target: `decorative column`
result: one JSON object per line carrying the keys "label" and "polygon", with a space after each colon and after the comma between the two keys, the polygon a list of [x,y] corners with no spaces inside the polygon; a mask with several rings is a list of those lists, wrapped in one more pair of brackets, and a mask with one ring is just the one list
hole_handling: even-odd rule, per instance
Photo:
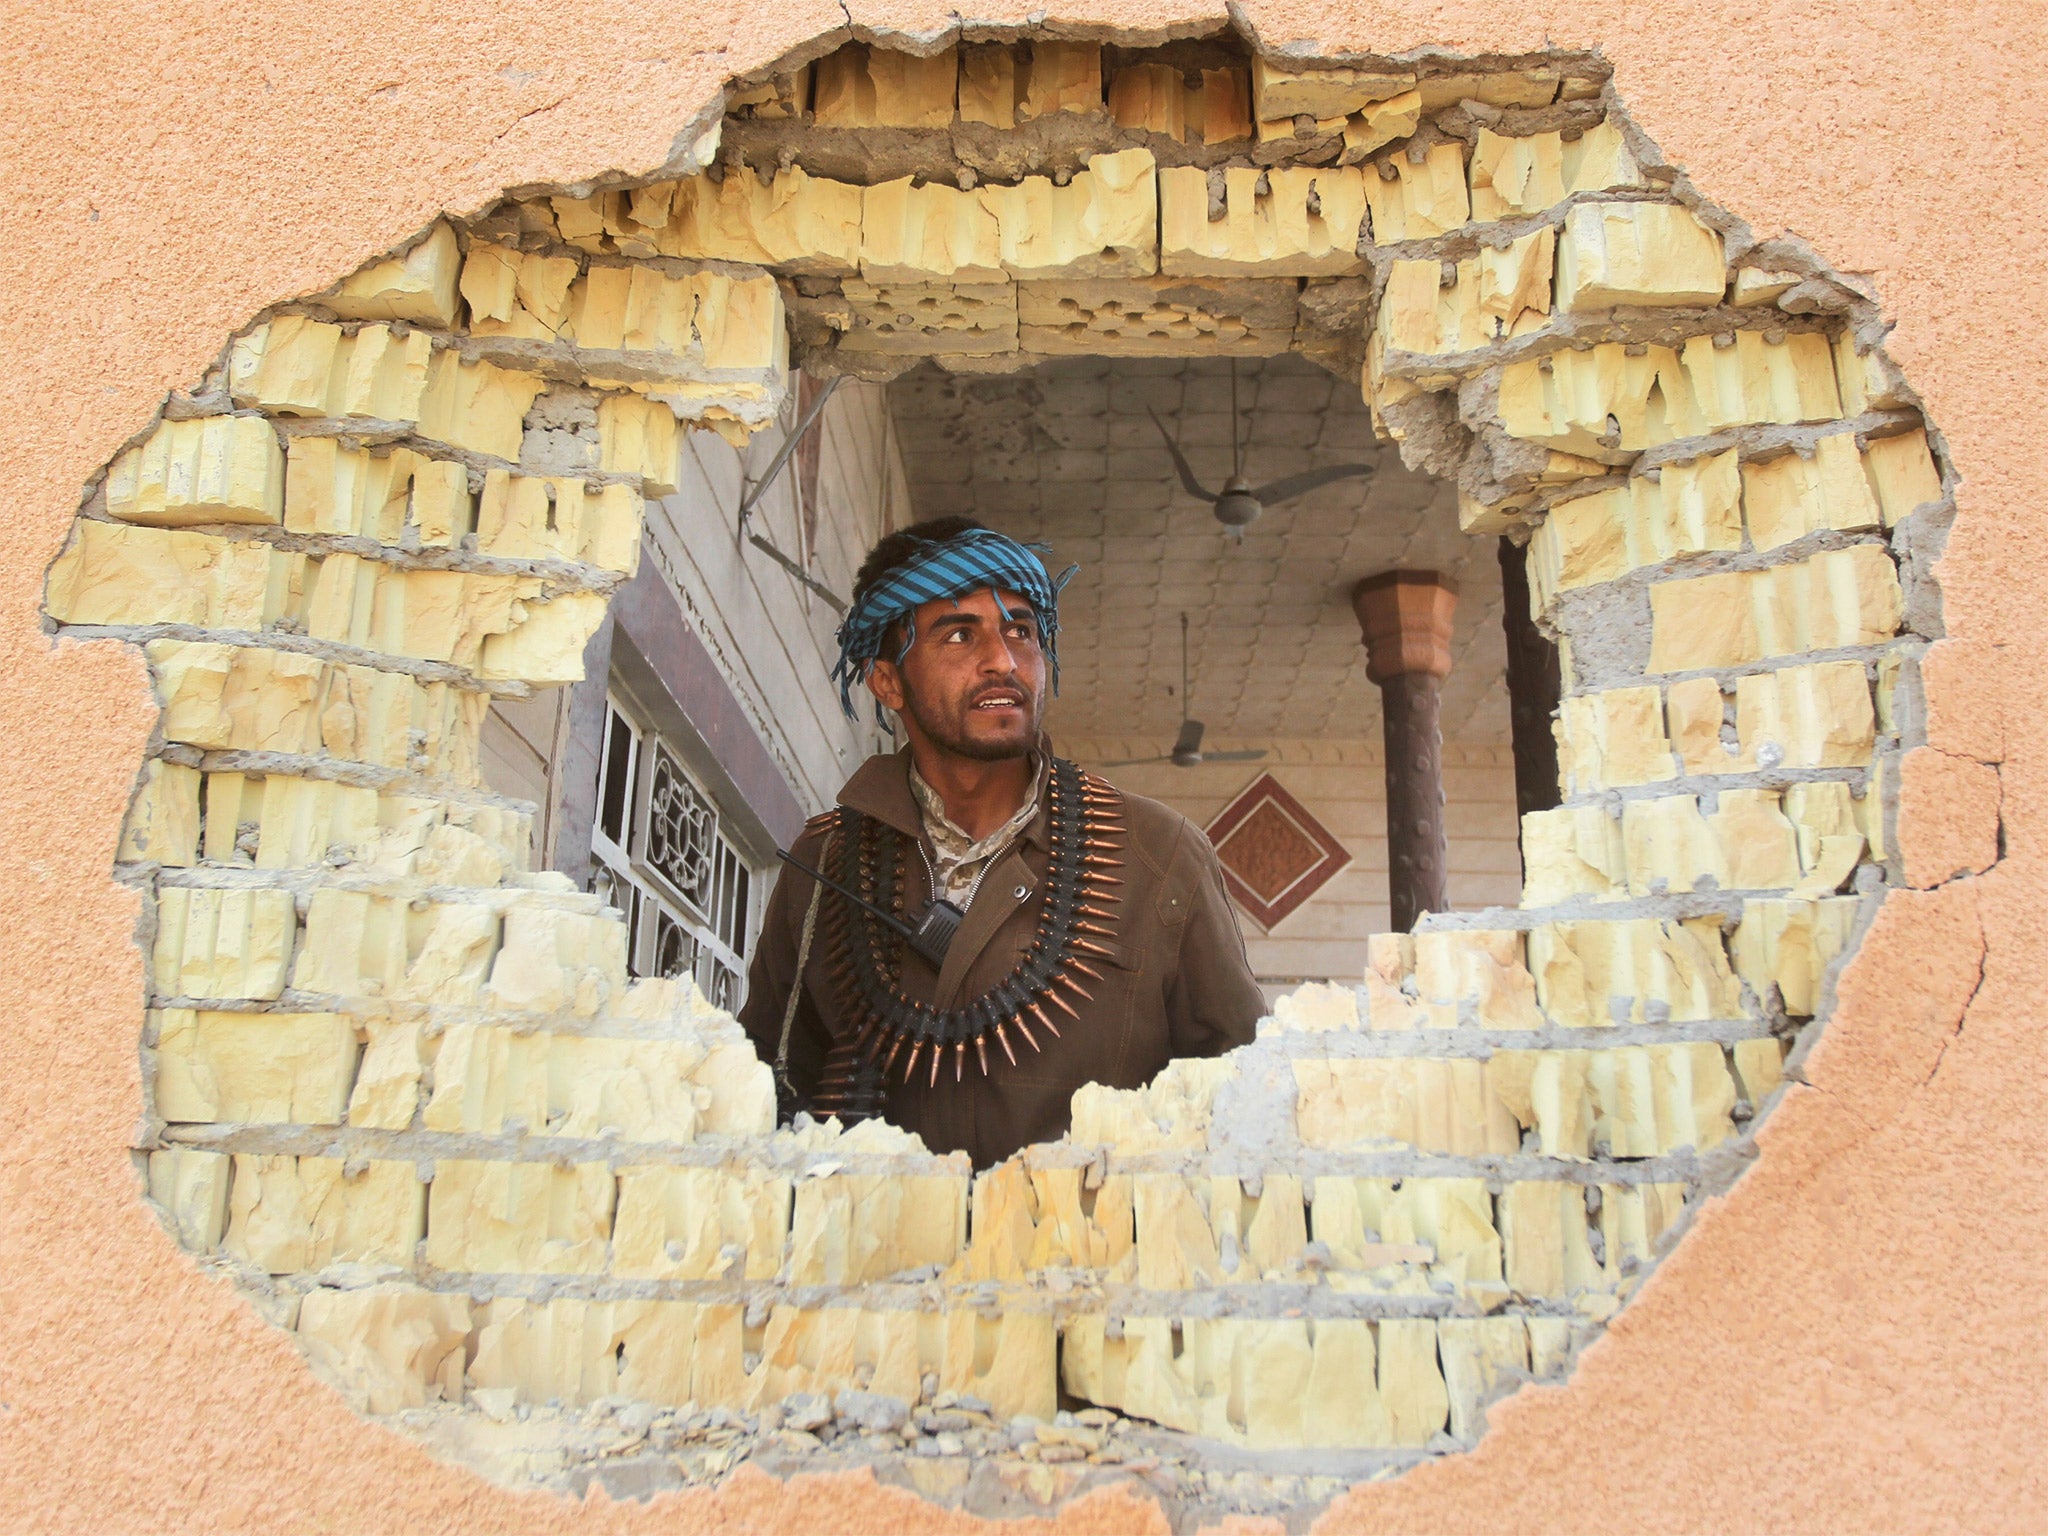
{"label": "decorative column", "polygon": [[1362,579],[1353,590],[1353,604],[1368,654],[1368,678],[1382,689],[1391,918],[1395,931],[1408,932],[1422,912],[1447,910],[1448,857],[1441,758],[1440,687],[1451,666],[1450,644],[1457,592],[1455,582],[1435,572],[1395,570]]}

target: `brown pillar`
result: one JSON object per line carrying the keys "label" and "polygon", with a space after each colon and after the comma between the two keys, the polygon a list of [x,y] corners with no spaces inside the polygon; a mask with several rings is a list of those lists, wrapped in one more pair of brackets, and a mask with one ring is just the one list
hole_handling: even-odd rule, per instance
{"label": "brown pillar", "polygon": [[1451,665],[1450,643],[1457,588],[1453,581],[1434,572],[1391,571],[1361,580],[1353,590],[1353,604],[1368,653],[1368,677],[1382,689],[1384,730],[1391,922],[1396,931],[1408,932],[1422,912],[1447,910],[1448,857],[1441,759],[1440,686]]}
{"label": "brown pillar", "polygon": [[1503,536],[1498,543],[1504,602],[1503,623],[1506,647],[1511,734],[1519,815],[1557,807],[1560,799],[1557,747],[1552,725],[1561,697],[1560,657],[1557,646],[1542,633],[1532,616],[1526,565],[1526,548]]}

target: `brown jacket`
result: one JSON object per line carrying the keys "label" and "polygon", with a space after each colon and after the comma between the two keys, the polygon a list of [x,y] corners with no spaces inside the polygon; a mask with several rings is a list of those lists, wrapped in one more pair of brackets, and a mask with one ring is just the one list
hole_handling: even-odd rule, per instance
{"label": "brown jacket", "polygon": [[[1101,941],[1115,958],[1095,964],[1103,979],[1082,978],[1093,1003],[1075,1002],[1078,1021],[1060,1016],[1060,1037],[1037,1030],[1042,1055],[1018,1041],[1016,1067],[994,1050],[986,1079],[971,1062],[961,1083],[946,1070],[932,1087],[923,1071],[907,1086],[892,1072],[886,1102],[889,1121],[919,1134],[935,1153],[966,1149],[978,1168],[999,1161],[1029,1143],[1056,1139],[1068,1129],[1072,1092],[1090,1081],[1124,1089],[1143,1085],[1173,1057],[1214,1056],[1251,1040],[1263,1006],[1211,844],[1186,817],[1156,801],[1126,793],[1122,903],[1116,908],[1117,937]],[[988,870],[939,974],[904,949],[900,984],[919,1000],[950,1007],[1002,982],[1032,941],[1038,917],[1037,891],[1048,865],[1047,820],[1041,800],[1040,814]],[[813,882],[784,865],[769,901],[740,1018],[764,1061],[774,1062]],[[802,1104],[815,1089],[830,1042],[846,1030],[844,1005],[826,969],[823,908],[791,1034],[789,1070]],[[910,786],[908,749],[870,758],[844,786],[839,802],[922,841],[922,822]],[[905,867],[906,910],[920,911],[930,896],[924,861],[912,858]],[[808,828],[790,850],[813,869],[823,862],[825,833]]]}

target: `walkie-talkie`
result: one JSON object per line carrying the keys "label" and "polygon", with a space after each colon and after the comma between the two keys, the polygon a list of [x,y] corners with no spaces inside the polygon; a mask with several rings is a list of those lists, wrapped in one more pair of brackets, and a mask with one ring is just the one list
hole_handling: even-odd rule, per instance
{"label": "walkie-talkie", "polygon": [[915,952],[936,970],[942,968],[949,947],[965,916],[963,910],[943,898],[934,899],[920,917],[915,926],[867,901],[849,888],[795,859],[788,852],[778,850],[778,857],[830,890],[853,902],[880,920],[903,938]]}

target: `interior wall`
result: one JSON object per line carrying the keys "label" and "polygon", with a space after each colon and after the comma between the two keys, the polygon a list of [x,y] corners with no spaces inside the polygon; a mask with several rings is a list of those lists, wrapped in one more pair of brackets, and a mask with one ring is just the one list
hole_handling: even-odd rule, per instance
{"label": "interior wall", "polygon": [[[1216,763],[1181,769],[1170,764],[1100,768],[1109,755],[1092,743],[1071,743],[1084,764],[1102,771],[1123,788],[1164,801],[1204,828],[1250,785],[1268,772],[1344,846],[1352,861],[1269,932],[1241,909],[1237,912],[1253,970],[1270,1000],[1287,986],[1305,980],[1360,981],[1366,966],[1367,936],[1390,928],[1383,757],[1375,744],[1355,742],[1285,742],[1256,763]],[[1451,742],[1443,750],[1451,900],[1455,910],[1518,904],[1521,870],[1511,748],[1491,745],[1461,746]]]}
{"label": "interior wall", "polygon": [[[849,723],[825,681],[836,654],[837,613],[759,550],[736,540],[737,509],[746,484],[763,474],[797,421],[796,401],[786,405],[779,429],[759,432],[743,451],[711,432],[691,432],[682,458],[686,482],[670,497],[649,502],[642,555],[665,579],[807,815],[832,803],[843,780],[869,752],[892,745],[865,712]],[[882,533],[911,519],[905,478],[884,388],[848,379],[833,394],[814,428],[819,446],[815,516],[805,519],[797,458],[794,454],[750,516],[750,529],[805,566],[814,578],[844,599],[863,554]],[[542,807],[534,825],[537,865],[555,845],[553,819],[564,797],[557,776],[567,688],[539,690],[531,700],[494,702],[483,733],[483,771],[488,787]],[[646,658],[659,671],[665,663],[659,655]]]}
{"label": "interior wall", "polygon": [[[1677,162],[1762,231],[1795,230],[1870,282],[1898,323],[1889,344],[1947,430],[1966,483],[1943,578],[1951,637],[1927,661],[1930,745],[1910,759],[1898,833],[1927,890],[1892,896],[1845,979],[1828,1037],[1764,1136],[1759,1164],[1708,1215],[1566,1387],[1522,1395],[1475,1454],[1348,1496],[1325,1529],[2031,1529],[2048,1522],[2036,1450],[2048,1421],[2036,1377],[2048,1330],[2026,1287],[1992,1279],[2040,1272],[2048,1174],[2037,1154],[2048,875],[2038,839],[2048,735],[2024,688],[2048,666],[2041,469],[2031,436],[2048,411],[2048,383],[2014,336],[2010,300],[2041,272],[2048,211],[2019,198],[2018,126],[2039,118],[2048,48],[2034,7],[1870,9],[1840,23],[1787,27],[1782,11],[1698,0],[1655,25],[1607,0],[1476,0],[1453,15],[1417,0],[1370,7],[1250,5],[1243,14],[1271,42],[1319,36],[1325,46],[1604,47],[1631,104]],[[34,730],[0,797],[0,889],[16,919],[0,968],[0,1079],[14,1086],[0,1130],[8,1219],[0,1225],[0,1502],[50,1528],[599,1530],[760,1529],[965,1530],[970,1523],[859,1479],[738,1480],[645,1505],[511,1495],[354,1416],[247,1303],[183,1258],[140,1200],[124,1143],[136,1114],[139,951],[105,940],[133,925],[138,901],[104,875],[156,710],[139,656],[117,643],[50,644],[37,623],[43,567],[70,525],[78,486],[263,303],[320,287],[451,207],[477,207],[503,187],[658,164],[672,149],[679,103],[707,100],[727,72],[843,23],[839,7],[794,4],[696,16],[685,44],[668,12],[446,10],[431,18],[282,3],[257,28],[224,7],[23,12],[4,46],[14,103],[1,156],[22,199],[11,228],[15,269],[38,276],[0,320],[21,434],[0,466],[0,527],[17,558],[0,573],[0,710]],[[1950,880],[1948,850],[1978,844],[1956,786],[1990,776],[2001,857],[1990,875]],[[1164,1529],[1154,1511],[1116,1494],[1068,1512],[1064,1529]],[[1163,24],[1166,12],[1076,3],[1066,13],[1107,27]],[[937,26],[938,13],[896,11],[891,26]],[[117,28],[151,39],[147,48],[107,48]]]}

